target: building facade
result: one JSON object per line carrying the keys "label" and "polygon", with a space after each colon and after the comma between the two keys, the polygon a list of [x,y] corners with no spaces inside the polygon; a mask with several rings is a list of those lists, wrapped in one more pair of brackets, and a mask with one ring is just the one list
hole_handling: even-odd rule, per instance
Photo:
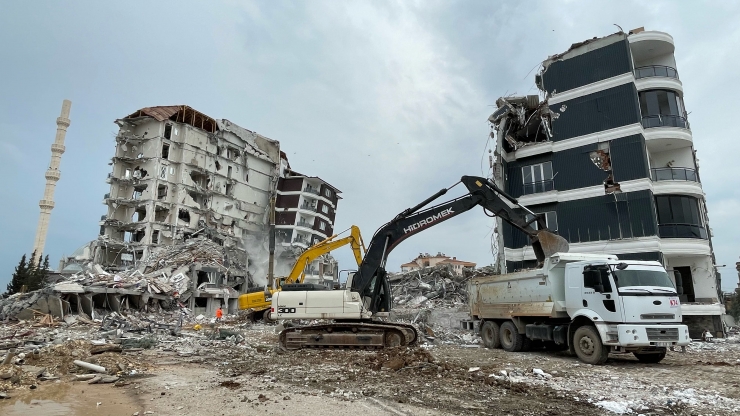
{"label": "building facade", "polygon": [[[702,188],[693,137],[684,103],[684,92],[675,61],[673,39],[668,33],[639,29],[626,33],[621,32],[572,45],[566,52],[549,57],[534,80],[544,96],[503,97],[497,102],[499,109],[489,118],[498,136],[494,180],[533,212],[545,216],[547,227],[569,240],[571,252],[616,254],[622,259],[660,261],[667,269],[679,271],[684,293],[681,297],[684,320],[697,338],[705,328],[720,336],[723,332],[720,276],[715,267],[706,201]],[[534,254],[525,235],[507,224],[499,222],[504,249],[505,265],[508,271],[534,266]]]}
{"label": "building facade", "polygon": [[428,253],[420,253],[419,256],[410,262],[401,265],[401,272],[403,273],[424,268],[425,267],[434,267],[438,265],[443,265],[447,264],[450,265],[454,273],[461,276],[464,268],[475,268],[476,263],[459,260],[455,257],[451,258],[443,253],[439,252],[435,255],[431,255]]}
{"label": "building facade", "polygon": [[[298,247],[304,249],[321,241],[333,235],[337,206],[341,191],[320,178],[307,176],[292,170],[286,165],[283,176],[278,180],[275,219],[276,243],[284,247]],[[336,260],[328,253],[313,261],[306,269],[305,282],[322,284],[330,288],[338,281],[338,266]]]}

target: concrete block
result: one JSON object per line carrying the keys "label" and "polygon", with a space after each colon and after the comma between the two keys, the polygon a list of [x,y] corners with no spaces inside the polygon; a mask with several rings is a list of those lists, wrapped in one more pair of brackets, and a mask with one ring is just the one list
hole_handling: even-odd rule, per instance
{"label": "concrete block", "polygon": [[64,313],[62,302],[60,298],[56,296],[50,295],[47,299],[48,309],[50,314],[56,318],[63,319]]}
{"label": "concrete block", "polygon": [[84,313],[88,316],[92,317],[93,305],[92,298],[91,294],[86,293],[79,296],[79,301],[80,311]]}

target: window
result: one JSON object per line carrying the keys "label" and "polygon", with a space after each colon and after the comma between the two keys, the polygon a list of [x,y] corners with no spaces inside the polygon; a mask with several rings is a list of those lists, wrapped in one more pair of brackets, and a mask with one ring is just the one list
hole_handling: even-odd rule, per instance
{"label": "window", "polygon": [[157,194],[157,199],[160,199],[158,200],[164,199],[167,195],[167,186],[165,185],[158,185]]}
{"label": "window", "polygon": [[171,138],[172,130],[172,125],[170,124],[165,124],[164,137],[164,138],[169,139]]}
{"label": "window", "polygon": [[160,172],[160,176],[159,174],[160,179],[166,179],[167,175],[167,168],[166,166],[162,166]]}
{"label": "window", "polygon": [[324,193],[325,196],[329,198],[331,198],[332,194],[331,190],[329,188],[325,188]]}
{"label": "window", "polygon": [[[555,211],[549,211],[549,212],[537,214],[544,217],[547,227],[550,231],[557,232],[558,230],[557,215]],[[531,225],[537,231],[539,228],[538,222],[534,221]],[[529,221],[533,219],[532,215],[526,214],[526,220]]]}
{"label": "window", "polygon": [[232,166],[228,166],[227,174],[227,178],[229,178],[229,180],[232,176]]}
{"label": "window", "polygon": [[170,145],[166,143],[165,142],[162,146],[161,158],[168,159]]}
{"label": "window", "polygon": [[326,229],[326,223],[324,221],[320,221],[319,227],[320,231],[321,229],[322,231]]}
{"label": "window", "polygon": [[645,128],[665,126],[687,128],[685,111],[681,97],[675,92],[668,90],[651,90],[639,93],[640,108],[643,119],[643,125]]}
{"label": "window", "polygon": [[321,211],[326,214],[328,214],[329,213],[329,209],[327,205],[323,204],[325,205],[322,205]]}
{"label": "window", "polygon": [[543,163],[532,165],[522,167],[522,178],[524,187],[523,194],[529,194],[549,191],[554,189],[553,184],[553,180],[552,162],[548,161]]}
{"label": "window", "polygon": [[658,219],[659,231],[660,238],[698,238],[707,239],[707,230],[703,225],[702,216],[697,198],[686,196],[655,196]]}

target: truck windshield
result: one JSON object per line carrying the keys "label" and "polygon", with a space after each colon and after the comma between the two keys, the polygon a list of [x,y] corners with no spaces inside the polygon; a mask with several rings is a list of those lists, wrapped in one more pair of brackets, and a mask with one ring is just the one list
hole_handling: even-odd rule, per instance
{"label": "truck windshield", "polygon": [[636,269],[626,269],[622,270],[613,270],[617,286],[623,288],[637,286],[643,286],[664,287],[674,289],[674,287],[667,273],[662,270]]}

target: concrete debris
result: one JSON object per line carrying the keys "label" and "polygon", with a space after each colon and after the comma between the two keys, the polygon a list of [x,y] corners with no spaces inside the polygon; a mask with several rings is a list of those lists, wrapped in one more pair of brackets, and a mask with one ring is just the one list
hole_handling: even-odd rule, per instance
{"label": "concrete debris", "polygon": [[[522,147],[530,144],[548,141],[552,138],[552,120],[559,118],[559,113],[551,110],[546,100],[540,103],[538,95],[500,97],[496,102],[497,110],[489,117],[489,121],[497,130],[503,140],[502,145],[507,152],[512,152]],[[566,110],[562,105],[561,112]]]}
{"label": "concrete debris", "polygon": [[450,306],[462,304],[467,301],[466,281],[470,278],[470,274],[456,275],[450,265],[444,264],[408,272],[390,275],[388,279],[391,285],[394,296],[394,304],[415,307],[425,305],[438,305],[443,304]]}

